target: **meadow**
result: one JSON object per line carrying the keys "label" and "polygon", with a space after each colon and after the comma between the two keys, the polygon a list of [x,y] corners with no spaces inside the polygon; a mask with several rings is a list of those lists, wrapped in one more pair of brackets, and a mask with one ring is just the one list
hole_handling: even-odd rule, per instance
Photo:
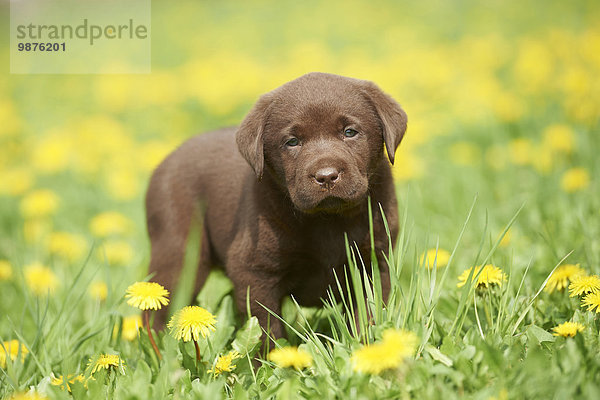
{"label": "meadow", "polygon": [[[600,95],[600,5],[597,1],[548,2],[529,0],[514,1],[398,2],[385,1],[261,2],[152,2],[152,74],[133,75],[8,75],[8,51],[0,52],[0,63],[5,66],[0,82],[0,398],[29,399],[178,399],[337,398],[346,399],[471,398],[475,399],[600,398]],[[408,114],[409,126],[393,167],[399,201],[401,234],[388,255],[393,292],[387,305],[382,304],[377,280],[361,285],[362,265],[349,247],[348,273],[339,283],[364,290],[366,296],[317,309],[301,308],[288,298],[281,317],[286,323],[289,338],[278,340],[279,353],[261,353],[257,321],[235,312],[228,279],[216,271],[198,297],[196,304],[215,318],[205,317],[201,336],[187,342],[175,331],[153,332],[160,360],[144,327],[144,303],[127,304],[139,294],[129,286],[148,279],[149,245],[145,229],[143,196],[152,169],[177,145],[193,134],[239,123],[259,95],[309,71],[330,72],[374,81],[401,104]],[[186,284],[168,296],[174,311],[186,306]],[[9,6],[1,2],[2,27],[8,27]]]}

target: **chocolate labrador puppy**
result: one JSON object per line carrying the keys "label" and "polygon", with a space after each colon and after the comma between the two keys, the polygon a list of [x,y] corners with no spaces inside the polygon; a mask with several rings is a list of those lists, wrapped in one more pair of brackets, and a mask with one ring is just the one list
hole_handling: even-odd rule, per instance
{"label": "chocolate labrador puppy", "polygon": [[[150,271],[155,274],[154,279],[172,291],[181,272],[188,233],[198,211],[203,210],[203,239],[196,281],[196,292],[203,285],[211,266],[222,266],[233,283],[235,300],[241,313],[245,312],[248,291],[251,310],[265,330],[270,323],[271,335],[280,338],[284,333],[282,322],[270,316],[265,307],[280,314],[282,298],[290,294],[302,305],[319,306],[328,288],[335,285],[334,271],[341,278],[346,260],[344,234],[359,247],[365,261],[370,259],[370,239],[367,206],[368,196],[372,198],[376,254],[381,255],[387,248],[388,241],[378,204],[383,207],[394,241],[397,234],[397,203],[390,165],[384,154],[384,146],[391,163],[406,130],[407,118],[400,106],[371,82],[323,73],[309,73],[262,96],[238,128],[223,129],[191,138],[168,156],[158,167],[151,178],[146,200],[148,231],[151,243]],[[381,256],[380,267],[384,296],[389,292],[388,268]],[[164,323],[166,314],[158,314],[158,324]]]}

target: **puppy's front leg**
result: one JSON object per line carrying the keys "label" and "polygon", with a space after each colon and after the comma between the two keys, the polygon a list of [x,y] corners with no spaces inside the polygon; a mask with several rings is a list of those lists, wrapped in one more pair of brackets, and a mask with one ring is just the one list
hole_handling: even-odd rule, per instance
{"label": "puppy's front leg", "polygon": [[[233,279],[235,300],[240,314],[246,315],[247,305],[247,297],[249,294],[249,299],[250,309],[252,316],[256,316],[263,331],[268,333],[268,335],[275,339],[282,337],[285,335],[283,323],[276,317],[271,314],[267,309],[271,311],[277,315],[281,315],[281,303],[283,295],[280,289],[280,278],[264,273],[257,269],[251,269],[235,275]],[[269,339],[263,336],[263,348],[268,348],[272,347],[272,343],[267,343]]]}

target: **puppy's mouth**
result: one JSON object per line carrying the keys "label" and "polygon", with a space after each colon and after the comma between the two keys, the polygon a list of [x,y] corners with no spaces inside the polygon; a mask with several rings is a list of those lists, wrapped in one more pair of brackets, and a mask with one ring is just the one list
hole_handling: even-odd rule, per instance
{"label": "puppy's mouth", "polygon": [[326,213],[327,214],[339,214],[344,213],[353,209],[357,207],[361,202],[357,199],[343,199],[339,197],[333,196],[328,196],[318,202],[315,206],[309,209],[301,210],[308,214]]}
{"label": "puppy's mouth", "polygon": [[365,201],[368,194],[368,182],[366,178],[359,177],[354,179],[338,182],[330,187],[324,187],[324,185],[316,185],[314,180],[305,179],[298,183],[288,186],[294,190],[289,190],[290,197],[296,209],[306,214],[315,214],[319,213],[328,214],[348,214],[359,208]]}

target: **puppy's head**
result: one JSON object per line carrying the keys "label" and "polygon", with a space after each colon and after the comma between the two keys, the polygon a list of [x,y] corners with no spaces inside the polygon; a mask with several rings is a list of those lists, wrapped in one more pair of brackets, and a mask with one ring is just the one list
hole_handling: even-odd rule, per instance
{"label": "puppy's head", "polygon": [[237,133],[238,148],[260,179],[265,171],[286,191],[296,208],[305,213],[325,212],[330,213],[340,213],[361,203],[367,197],[370,178],[384,159],[383,149],[385,145],[390,162],[394,162],[395,151],[406,131],[407,116],[397,103],[371,82],[322,73],[309,73],[262,96],[242,123]]}

